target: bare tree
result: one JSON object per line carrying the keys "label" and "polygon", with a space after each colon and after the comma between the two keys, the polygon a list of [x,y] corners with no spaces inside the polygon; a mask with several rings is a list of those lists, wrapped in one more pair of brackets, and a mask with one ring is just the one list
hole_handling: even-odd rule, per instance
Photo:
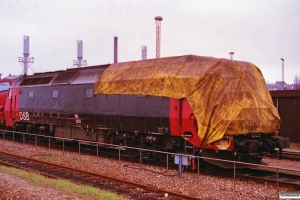
{"label": "bare tree", "polygon": [[300,87],[300,75],[296,76],[298,75],[295,75],[294,80],[294,84],[297,90],[298,89],[299,91]]}

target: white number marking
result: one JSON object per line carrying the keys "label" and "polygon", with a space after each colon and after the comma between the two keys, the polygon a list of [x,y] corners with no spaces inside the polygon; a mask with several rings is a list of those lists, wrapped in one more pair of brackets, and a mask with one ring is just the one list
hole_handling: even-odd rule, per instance
{"label": "white number marking", "polygon": [[30,120],[29,115],[29,113],[27,112],[19,112],[20,120],[24,120],[29,121]]}

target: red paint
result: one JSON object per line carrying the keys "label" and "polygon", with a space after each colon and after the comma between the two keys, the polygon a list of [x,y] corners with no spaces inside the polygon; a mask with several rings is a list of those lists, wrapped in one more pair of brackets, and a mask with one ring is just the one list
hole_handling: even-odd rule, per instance
{"label": "red paint", "polygon": [[5,115],[6,121],[7,126],[12,126],[16,123],[14,122],[20,121],[19,118],[18,105],[19,107],[19,94],[20,90],[17,88],[11,88],[10,91],[10,93],[6,101],[5,111]]}
{"label": "red paint", "polygon": [[180,125],[180,101],[175,99],[170,98],[170,112],[169,116],[170,122],[170,132],[172,136],[181,136]]}
{"label": "red paint", "polygon": [[[187,140],[189,143],[196,147],[200,148],[201,144],[201,141],[198,135],[197,131],[197,127],[196,120],[195,120],[193,112],[187,100],[185,99],[178,100],[174,99],[170,99],[170,127],[171,135],[174,136],[180,136]],[[191,135],[186,137],[185,133],[191,133]]]}
{"label": "red paint", "polygon": [[231,138],[229,140],[229,145],[227,149],[227,150],[232,151],[234,148],[234,140],[235,139]]}
{"label": "red paint", "polygon": [[[5,119],[5,109],[6,101],[8,97],[8,88],[6,91],[4,88],[0,88],[3,89],[0,92],[0,121],[4,121]],[[0,80],[0,84],[3,83],[1,84],[9,83],[9,87],[10,86],[13,84],[14,80],[12,79],[2,79]]]}
{"label": "red paint", "polygon": [[8,91],[7,90],[5,91],[1,91],[0,94],[0,119],[1,121],[5,120],[4,110],[6,101],[8,95]]}

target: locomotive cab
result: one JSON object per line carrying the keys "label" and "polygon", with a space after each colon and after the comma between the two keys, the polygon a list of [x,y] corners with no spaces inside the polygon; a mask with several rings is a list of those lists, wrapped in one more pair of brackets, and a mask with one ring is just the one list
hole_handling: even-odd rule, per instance
{"label": "locomotive cab", "polygon": [[5,78],[0,80],[0,126],[3,127],[6,125],[5,110],[6,106],[6,102],[9,94],[9,90],[14,81],[14,79],[9,79]]}

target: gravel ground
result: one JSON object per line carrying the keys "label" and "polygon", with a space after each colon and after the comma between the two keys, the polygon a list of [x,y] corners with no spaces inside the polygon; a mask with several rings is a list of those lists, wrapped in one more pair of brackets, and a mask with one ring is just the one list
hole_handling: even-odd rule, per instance
{"label": "gravel ground", "polygon": [[[178,176],[171,176],[177,174],[177,170],[170,170],[165,174],[160,174],[160,172],[164,172],[167,168],[144,165],[142,167],[148,170],[142,170],[138,167],[134,167],[133,163],[98,157],[98,163],[96,157],[87,155],[79,155],[78,153],[62,151],[28,145],[24,145],[1,140],[0,145],[0,150],[28,157],[78,168],[84,170],[86,170],[112,176],[123,179],[150,185],[169,190],[183,193],[189,195],[195,196],[201,199],[278,199],[277,187],[266,183],[258,184],[251,181],[245,181],[237,180],[235,181],[231,178],[221,178],[200,174],[198,182],[198,175],[186,172],[183,173],[183,178],[179,180]],[[270,166],[281,166],[285,168],[289,168],[300,169],[300,162],[294,161],[265,158],[264,161],[268,162]],[[21,191],[26,190],[27,187],[18,189],[16,185],[10,185],[10,181],[6,181],[5,186],[3,191],[12,189]],[[26,199],[30,199],[30,195],[38,195],[34,192],[38,190],[30,189],[32,190],[26,192]],[[288,188],[280,187],[278,192],[295,192],[295,190]],[[54,193],[50,196],[53,199],[57,198]],[[0,180],[0,187],[3,188],[3,182]],[[58,194],[61,200],[61,194]],[[74,198],[65,198],[69,200]],[[19,184],[20,187],[24,185]]]}
{"label": "gravel ground", "polygon": [[46,188],[39,186],[35,185],[29,181],[9,174],[1,173],[0,174],[1,179],[0,184],[0,200],[4,199],[11,200],[15,199],[26,200],[40,199],[49,200],[55,200],[66,199],[79,200],[83,199],[76,196],[68,194],[64,194],[63,192],[54,190],[55,189],[50,188]]}

